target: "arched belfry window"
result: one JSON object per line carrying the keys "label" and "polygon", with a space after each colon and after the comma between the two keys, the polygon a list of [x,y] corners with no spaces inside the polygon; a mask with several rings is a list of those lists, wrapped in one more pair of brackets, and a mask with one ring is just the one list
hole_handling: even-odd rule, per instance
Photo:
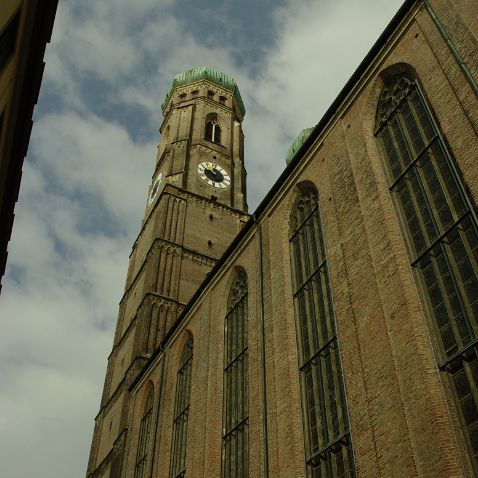
{"label": "arched belfry window", "polygon": [[416,81],[404,75],[389,79],[382,92],[377,111],[377,134],[381,140],[387,161],[390,190],[394,197],[405,238],[408,244],[410,262],[415,271],[441,350],[439,369],[448,372],[469,446],[476,464],[478,456],[478,248],[478,231],[474,207],[464,188],[463,183],[425,97]]}
{"label": "arched belfry window", "polygon": [[246,274],[241,270],[232,284],[229,296],[227,313],[225,319],[224,385],[223,445],[223,457],[222,474],[223,478],[248,478],[248,389],[247,376],[248,372],[247,319],[247,303],[248,291]]}
{"label": "arched belfry window", "polygon": [[144,413],[141,421],[135,468],[134,478],[142,478],[146,476],[146,467],[148,463],[148,450],[151,424],[151,420],[153,408],[153,402],[154,394],[152,388],[148,394],[144,409]]}
{"label": "arched belfry window", "polygon": [[211,120],[207,122],[206,127],[206,133],[205,135],[206,139],[219,144],[221,143],[221,130],[216,120]]}
{"label": "arched belfry window", "polygon": [[291,228],[290,241],[294,302],[299,354],[299,366],[305,439],[307,476],[313,478],[338,478],[355,476],[343,381],[326,257],[325,245],[321,227],[317,192],[311,187],[302,189],[291,212]]}
{"label": "arched belfry window", "polygon": [[176,396],[173,429],[173,436],[172,451],[170,471],[170,478],[181,478],[185,476],[186,472],[186,455],[187,435],[188,421],[190,402],[191,374],[193,351],[193,340],[190,336],[183,349],[177,374]]}

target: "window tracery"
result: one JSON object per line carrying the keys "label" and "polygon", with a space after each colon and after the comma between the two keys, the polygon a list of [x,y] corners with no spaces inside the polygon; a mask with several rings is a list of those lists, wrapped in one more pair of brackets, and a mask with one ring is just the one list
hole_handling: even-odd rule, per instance
{"label": "window tracery", "polygon": [[224,385],[223,439],[223,445],[222,474],[223,478],[248,478],[248,383],[247,379],[248,369],[247,312],[247,300],[248,294],[246,274],[240,270],[231,288],[228,301],[228,309],[225,319]]}
{"label": "window tracery", "polygon": [[178,370],[177,375],[175,410],[175,416],[173,424],[173,434],[172,451],[170,473],[170,478],[183,478],[186,473],[187,434],[190,403],[191,374],[193,351],[193,340],[190,336],[183,348]]}
{"label": "window tracery", "polygon": [[307,476],[313,478],[322,478],[351,477],[355,476],[344,389],[335,322],[326,258],[324,241],[321,229],[318,198],[315,189],[304,188],[297,199],[291,214],[291,231],[290,242],[293,279],[293,291],[299,354],[299,367],[303,410]]}
{"label": "window tracery", "polygon": [[134,478],[142,478],[146,476],[146,468],[148,461],[148,452],[151,418],[152,414],[154,393],[152,389],[151,389],[148,394],[144,410],[145,410],[141,421],[136,460]]}
{"label": "window tracery", "polygon": [[395,203],[408,247],[410,263],[415,270],[441,348],[440,370],[449,372],[464,430],[476,467],[478,456],[478,230],[471,200],[468,196],[428,104],[417,82],[403,75],[389,79],[380,98],[377,114],[377,135],[380,139],[386,156],[390,190],[395,199]]}

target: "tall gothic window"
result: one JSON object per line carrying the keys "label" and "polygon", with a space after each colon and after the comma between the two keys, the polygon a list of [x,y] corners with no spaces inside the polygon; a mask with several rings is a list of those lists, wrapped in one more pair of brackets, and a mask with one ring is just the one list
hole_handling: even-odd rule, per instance
{"label": "tall gothic window", "polygon": [[245,272],[239,272],[231,288],[228,303],[228,311],[225,318],[224,392],[223,441],[223,469],[222,474],[223,478],[248,478],[248,389],[247,378],[248,370],[247,321],[247,300],[248,296],[247,279]]}
{"label": "tall gothic window", "polygon": [[151,390],[147,397],[144,414],[141,422],[136,461],[134,478],[142,478],[146,476],[146,471],[148,452],[148,447],[150,432],[150,426],[153,407],[153,396],[154,398],[153,390]]}
{"label": "tall gothic window", "polygon": [[466,436],[476,465],[478,453],[478,230],[472,204],[466,193],[461,179],[418,83],[405,75],[390,79],[383,89],[377,112],[377,134],[381,139],[387,159],[390,190],[394,197],[408,245],[410,261],[415,270],[441,349],[439,368],[449,374]]}
{"label": "tall gothic window", "polygon": [[337,340],[335,319],[330,288],[324,241],[321,229],[317,192],[312,188],[304,188],[299,196],[291,213],[291,232],[290,241],[293,276],[294,302],[298,339],[300,379],[303,410],[307,477],[312,478],[338,478],[355,476],[342,373]]}
{"label": "tall gothic window", "polygon": [[172,452],[170,472],[170,478],[181,478],[185,476],[186,470],[186,455],[187,435],[188,419],[190,403],[191,373],[193,350],[193,341],[191,336],[184,347],[182,353],[177,377],[175,415],[173,426],[173,435]]}
{"label": "tall gothic window", "polygon": [[207,122],[206,127],[206,139],[207,139],[214,142],[219,144],[221,141],[221,130],[218,124],[215,120],[212,120]]}

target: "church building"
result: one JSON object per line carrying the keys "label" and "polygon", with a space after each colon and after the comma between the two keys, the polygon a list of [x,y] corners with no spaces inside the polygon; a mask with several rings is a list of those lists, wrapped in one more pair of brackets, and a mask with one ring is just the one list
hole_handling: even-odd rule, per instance
{"label": "church building", "polygon": [[246,111],[235,79],[205,66],[177,74],[163,103],[159,145],[140,233],[133,245],[99,412],[96,417],[87,478],[223,478],[478,477],[478,37],[478,2],[471,0],[407,0],[316,126],[302,132],[288,151],[284,171],[255,211],[248,212],[242,125]]}

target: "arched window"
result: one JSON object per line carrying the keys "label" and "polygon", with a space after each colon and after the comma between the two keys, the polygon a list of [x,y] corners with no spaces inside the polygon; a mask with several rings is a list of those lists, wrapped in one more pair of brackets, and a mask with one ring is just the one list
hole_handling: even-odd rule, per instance
{"label": "arched window", "polygon": [[222,474],[223,478],[248,478],[248,389],[247,376],[248,372],[247,319],[247,300],[248,294],[246,273],[240,271],[237,276],[231,288],[228,303],[228,309],[225,319],[224,385],[223,445],[223,469]]}
{"label": "arched window", "polygon": [[314,188],[303,188],[292,210],[290,244],[295,313],[298,335],[299,365],[303,410],[307,476],[313,478],[351,477],[355,475],[347,415],[342,372],[339,354],[335,320],[326,261],[325,248],[321,227],[317,194]]}
{"label": "arched window", "polygon": [[190,336],[183,349],[177,374],[175,413],[173,428],[173,436],[172,451],[170,473],[170,478],[181,478],[185,476],[186,470],[186,455],[187,435],[188,419],[190,402],[191,372],[193,352],[193,341]]}
{"label": "arched window", "polygon": [[478,230],[471,200],[468,196],[428,104],[417,82],[405,75],[390,78],[382,91],[377,112],[377,134],[381,139],[387,160],[390,191],[394,197],[408,246],[410,262],[416,272],[441,347],[440,369],[450,374],[463,425],[475,463],[478,455]]}
{"label": "arched window", "polygon": [[206,127],[206,139],[207,139],[216,143],[220,144],[221,142],[221,130],[216,120],[211,120],[207,122]]}
{"label": "arched window", "polygon": [[146,471],[148,452],[148,448],[150,432],[150,426],[153,407],[153,401],[154,395],[153,390],[150,390],[149,394],[148,394],[140,427],[140,431],[138,444],[134,478],[142,478],[146,476]]}

